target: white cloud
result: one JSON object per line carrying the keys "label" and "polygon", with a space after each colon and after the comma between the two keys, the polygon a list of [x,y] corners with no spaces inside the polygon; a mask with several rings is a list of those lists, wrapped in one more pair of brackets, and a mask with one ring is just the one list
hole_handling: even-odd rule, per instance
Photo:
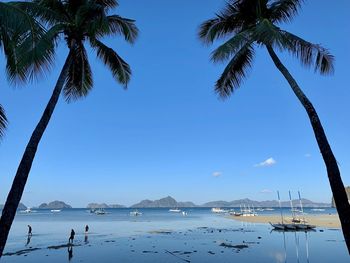
{"label": "white cloud", "polygon": [[220,177],[222,174],[222,172],[218,171],[216,171],[212,173],[212,176],[216,177]]}
{"label": "white cloud", "polygon": [[276,160],[271,157],[264,161],[254,165],[256,167],[266,167],[274,165],[277,163]]}
{"label": "white cloud", "polygon": [[303,156],[306,158],[310,158],[312,155],[309,153],[307,153]]}
{"label": "white cloud", "polygon": [[272,192],[272,190],[268,189],[264,189],[260,191],[260,193],[267,194],[273,193]]}

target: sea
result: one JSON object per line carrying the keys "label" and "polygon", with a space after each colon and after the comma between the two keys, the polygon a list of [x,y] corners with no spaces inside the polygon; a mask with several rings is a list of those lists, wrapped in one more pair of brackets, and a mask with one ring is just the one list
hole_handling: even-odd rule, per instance
{"label": "sea", "polygon": [[[15,218],[3,256],[0,261],[4,263],[17,262],[47,262],[51,263],[62,262],[151,262],[187,263],[194,262],[202,263],[209,262],[274,262],[278,263],[307,262],[323,263],[335,262],[339,263],[350,262],[350,257],[340,229],[320,227],[314,231],[306,232],[281,232],[272,230],[269,224],[247,223],[236,221],[223,214],[212,213],[210,208],[183,208],[186,214],[170,212],[163,208],[154,208],[137,209],[143,214],[139,216],[129,215],[134,209],[122,208],[120,209],[104,209],[107,213],[103,215],[97,215],[86,209],[67,209],[57,213],[53,213],[49,210],[35,210],[31,213],[18,212]],[[306,208],[304,213],[311,214],[335,214],[336,210],[328,207],[323,211],[316,211]],[[72,246],[67,243],[72,228],[76,233],[75,238]],[[259,214],[280,214],[280,209],[270,211],[260,211]],[[27,237],[28,225],[32,226],[33,232],[32,236]],[[290,215],[289,207],[281,209],[285,216]],[[89,225],[89,234],[84,233],[85,225]]]}

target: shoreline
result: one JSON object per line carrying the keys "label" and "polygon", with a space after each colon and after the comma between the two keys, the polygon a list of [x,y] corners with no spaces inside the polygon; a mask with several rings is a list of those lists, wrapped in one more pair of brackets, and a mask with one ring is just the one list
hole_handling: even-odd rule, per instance
{"label": "shoreline", "polygon": [[[339,218],[337,214],[332,215],[326,214],[320,214],[316,215],[305,215],[304,217],[307,223],[318,227],[337,228],[341,228],[341,224]],[[282,218],[278,215],[258,215],[256,216],[229,216],[228,218],[238,221],[242,222],[255,223],[260,223],[269,224],[269,222],[274,223],[280,223]],[[287,223],[292,223],[292,218],[290,217],[284,217],[284,221]]]}

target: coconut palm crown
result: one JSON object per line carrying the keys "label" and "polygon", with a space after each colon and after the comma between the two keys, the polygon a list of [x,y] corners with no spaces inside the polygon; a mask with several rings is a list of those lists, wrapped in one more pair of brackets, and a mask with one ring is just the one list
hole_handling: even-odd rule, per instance
{"label": "coconut palm crown", "polygon": [[[22,83],[32,79],[46,69],[52,62],[53,56],[53,47],[50,42],[44,40],[45,30],[38,21],[25,11],[19,8],[16,4],[9,2],[5,3],[0,1],[0,49],[2,50],[6,60],[6,76],[10,83]],[[4,131],[7,123],[7,119],[3,108],[0,104],[0,138],[4,135]],[[45,49],[45,53],[41,51]]]}
{"label": "coconut palm crown", "polygon": [[333,56],[324,48],[317,44],[311,43],[295,35],[280,28],[279,25],[284,22],[290,22],[298,12],[303,0],[232,0],[227,3],[225,8],[213,18],[206,21],[200,25],[199,36],[202,41],[207,44],[211,44],[216,40],[225,39],[225,42],[212,52],[211,59],[214,62],[218,62],[229,61],[221,76],[216,83],[215,89],[219,96],[223,98],[227,97],[236,89],[240,86],[243,80],[252,66],[256,47],[263,46],[272,47],[281,50],[286,50],[299,59],[304,66],[313,66],[315,70],[323,74],[333,73]]}
{"label": "coconut palm crown", "polygon": [[114,0],[35,0],[31,2],[17,3],[20,7],[36,17],[48,26],[47,35],[55,44],[61,37],[65,40],[66,44],[70,51],[70,59],[69,66],[63,91],[67,102],[87,95],[93,86],[92,73],[85,46],[86,41],[96,51],[97,55],[105,65],[107,65],[116,81],[126,87],[130,79],[131,74],[131,70],[128,64],[111,48],[104,44],[101,40],[102,37],[121,35],[128,43],[134,43],[138,34],[138,30],[133,20],[122,17],[118,15],[108,15],[109,11],[118,6],[118,2]]}

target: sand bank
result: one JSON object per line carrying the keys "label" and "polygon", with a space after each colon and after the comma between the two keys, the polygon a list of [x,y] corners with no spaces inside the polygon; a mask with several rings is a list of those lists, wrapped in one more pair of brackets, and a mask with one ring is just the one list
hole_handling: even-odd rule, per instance
{"label": "sand bank", "polygon": [[[340,221],[338,215],[320,214],[318,215],[305,215],[305,220],[310,224],[315,225],[318,227],[336,228],[340,228],[341,226]],[[242,216],[230,216],[230,219],[231,218],[238,221],[254,223],[276,223],[281,222],[281,217],[277,215],[259,215],[257,216],[250,216],[246,217]],[[285,222],[290,223],[291,221],[291,217],[286,217],[284,218]]]}

